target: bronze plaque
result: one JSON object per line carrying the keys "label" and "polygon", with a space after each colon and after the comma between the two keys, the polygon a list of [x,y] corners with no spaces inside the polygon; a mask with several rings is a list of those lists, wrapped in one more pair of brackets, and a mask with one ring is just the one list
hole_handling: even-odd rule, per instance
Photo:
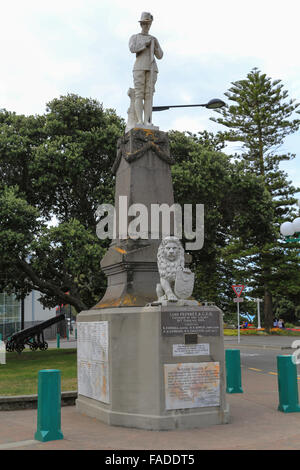
{"label": "bronze plaque", "polygon": [[185,345],[193,344],[197,344],[198,342],[198,335],[193,333],[187,334],[185,334]]}

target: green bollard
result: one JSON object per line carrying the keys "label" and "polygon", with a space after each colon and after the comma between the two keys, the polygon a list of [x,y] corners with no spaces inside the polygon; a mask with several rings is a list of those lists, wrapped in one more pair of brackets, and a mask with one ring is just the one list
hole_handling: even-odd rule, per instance
{"label": "green bollard", "polygon": [[36,440],[44,442],[64,439],[63,435],[61,431],[61,374],[60,370],[52,370],[40,370],[38,374],[38,401],[37,424],[37,430],[34,437]]}
{"label": "green bollard", "polygon": [[241,375],[240,354],[240,350],[234,349],[228,349],[225,351],[226,369],[226,393],[243,393],[241,385]]}
{"label": "green bollard", "polygon": [[0,341],[2,341],[2,333],[0,333]]}
{"label": "green bollard", "polygon": [[278,410],[286,413],[293,412],[300,412],[300,408],[298,400],[298,391],[297,372],[297,368],[296,364],[292,361],[293,356],[289,355],[278,355],[277,358],[278,382],[279,401]]}
{"label": "green bollard", "polygon": [[60,335],[58,332],[56,336],[57,336],[57,348],[60,348]]}
{"label": "green bollard", "polygon": [[75,340],[77,340],[77,328],[75,328]]}

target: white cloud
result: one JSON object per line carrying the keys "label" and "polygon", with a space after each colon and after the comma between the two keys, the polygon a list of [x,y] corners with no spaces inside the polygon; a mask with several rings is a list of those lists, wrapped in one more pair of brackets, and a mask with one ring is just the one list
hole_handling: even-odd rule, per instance
{"label": "white cloud", "polygon": [[170,128],[176,130],[183,132],[188,131],[195,133],[205,130],[206,126],[205,124],[205,120],[204,120],[200,118],[195,118],[185,115],[173,119],[171,122]]}
{"label": "white cloud", "polygon": [[[132,66],[135,59],[128,49],[128,40],[131,34],[139,31],[139,22],[141,11],[150,11],[154,16],[151,33],[158,38],[164,51],[164,58],[158,63],[160,71],[153,104],[188,104],[201,103],[215,97],[222,97],[232,81],[243,79],[251,69],[256,66],[273,78],[282,80],[291,97],[300,100],[300,80],[299,29],[300,5],[299,0],[254,0],[247,2],[236,0],[212,0],[208,2],[168,0],[69,0],[11,0],[1,5],[0,32],[2,65],[0,83],[0,106],[19,113],[44,113],[46,102],[62,94],[76,93],[98,99],[107,107],[114,107],[125,119],[129,102],[126,91],[132,84]],[[199,108],[181,110],[172,110],[156,114],[154,118],[162,130],[176,129],[197,132],[204,129],[216,131],[222,128],[209,120],[211,112]],[[290,177],[296,182],[300,173],[299,156],[289,168]],[[298,133],[286,146],[290,152],[298,152],[300,142]]]}

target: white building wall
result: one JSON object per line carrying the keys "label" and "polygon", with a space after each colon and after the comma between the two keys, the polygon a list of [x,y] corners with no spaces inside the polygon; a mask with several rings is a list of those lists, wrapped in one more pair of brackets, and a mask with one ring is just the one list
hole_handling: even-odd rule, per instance
{"label": "white building wall", "polygon": [[25,298],[24,305],[24,322],[31,322],[44,321],[56,315],[56,308],[44,308],[42,304],[38,300],[41,294],[37,291],[33,291]]}

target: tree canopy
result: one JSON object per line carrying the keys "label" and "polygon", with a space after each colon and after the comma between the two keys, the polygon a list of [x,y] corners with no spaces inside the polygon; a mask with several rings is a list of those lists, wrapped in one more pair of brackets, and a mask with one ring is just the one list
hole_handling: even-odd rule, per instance
{"label": "tree canopy", "polygon": [[113,201],[114,182],[110,169],[115,157],[117,138],[124,132],[124,122],[112,109],[104,110],[101,104],[94,100],[68,94],[48,103],[45,116],[20,116],[2,109],[0,115],[0,215],[0,233],[1,241],[0,256],[1,288],[21,296],[35,288],[42,293],[41,300],[45,306],[54,306],[60,303],[69,303],[79,311],[92,306],[105,291],[106,280],[98,265],[104,254],[107,242],[100,242],[96,235],[96,209],[99,204]]}
{"label": "tree canopy", "polygon": [[279,167],[282,161],[293,159],[294,155],[287,153],[280,153],[280,147],[283,143],[286,136],[293,133],[299,129],[300,121],[297,116],[299,104],[288,98],[288,94],[280,80],[272,80],[255,68],[248,74],[246,79],[232,83],[232,87],[225,94],[230,103],[216,112],[222,117],[211,119],[225,126],[227,130],[221,133],[225,141],[236,141],[242,143],[242,151],[236,156],[241,161],[247,174],[255,174],[262,182],[272,201],[273,208],[270,212],[269,223],[270,230],[263,233],[257,230],[255,240],[249,240],[243,247],[237,239],[232,239],[229,248],[235,255],[241,268],[241,275],[248,279],[247,284],[252,287],[256,296],[264,295],[264,311],[266,326],[270,328],[273,323],[274,310],[272,304],[272,297],[292,290],[299,295],[299,260],[296,248],[288,250],[280,240],[280,234],[279,230],[281,223],[291,217],[296,212],[293,206],[296,202],[295,193],[300,189],[294,187],[288,179],[287,174]]}
{"label": "tree canopy", "polygon": [[227,252],[229,244],[233,238],[238,239],[242,247],[257,240],[257,232],[262,238],[271,235],[269,220],[272,215],[272,202],[261,181],[253,174],[245,172],[243,164],[237,161],[232,161],[231,157],[219,150],[224,146],[220,138],[206,132],[195,135],[186,135],[176,131],[169,134],[172,153],[175,157],[177,162],[172,169],[172,176],[176,202],[183,204],[204,204],[205,212],[204,230],[205,234],[204,245],[201,250],[192,252],[193,260],[193,268],[196,273],[195,295],[199,299],[216,302],[226,312],[232,311],[232,294],[231,285],[236,282],[237,270],[233,257],[229,256]]}

